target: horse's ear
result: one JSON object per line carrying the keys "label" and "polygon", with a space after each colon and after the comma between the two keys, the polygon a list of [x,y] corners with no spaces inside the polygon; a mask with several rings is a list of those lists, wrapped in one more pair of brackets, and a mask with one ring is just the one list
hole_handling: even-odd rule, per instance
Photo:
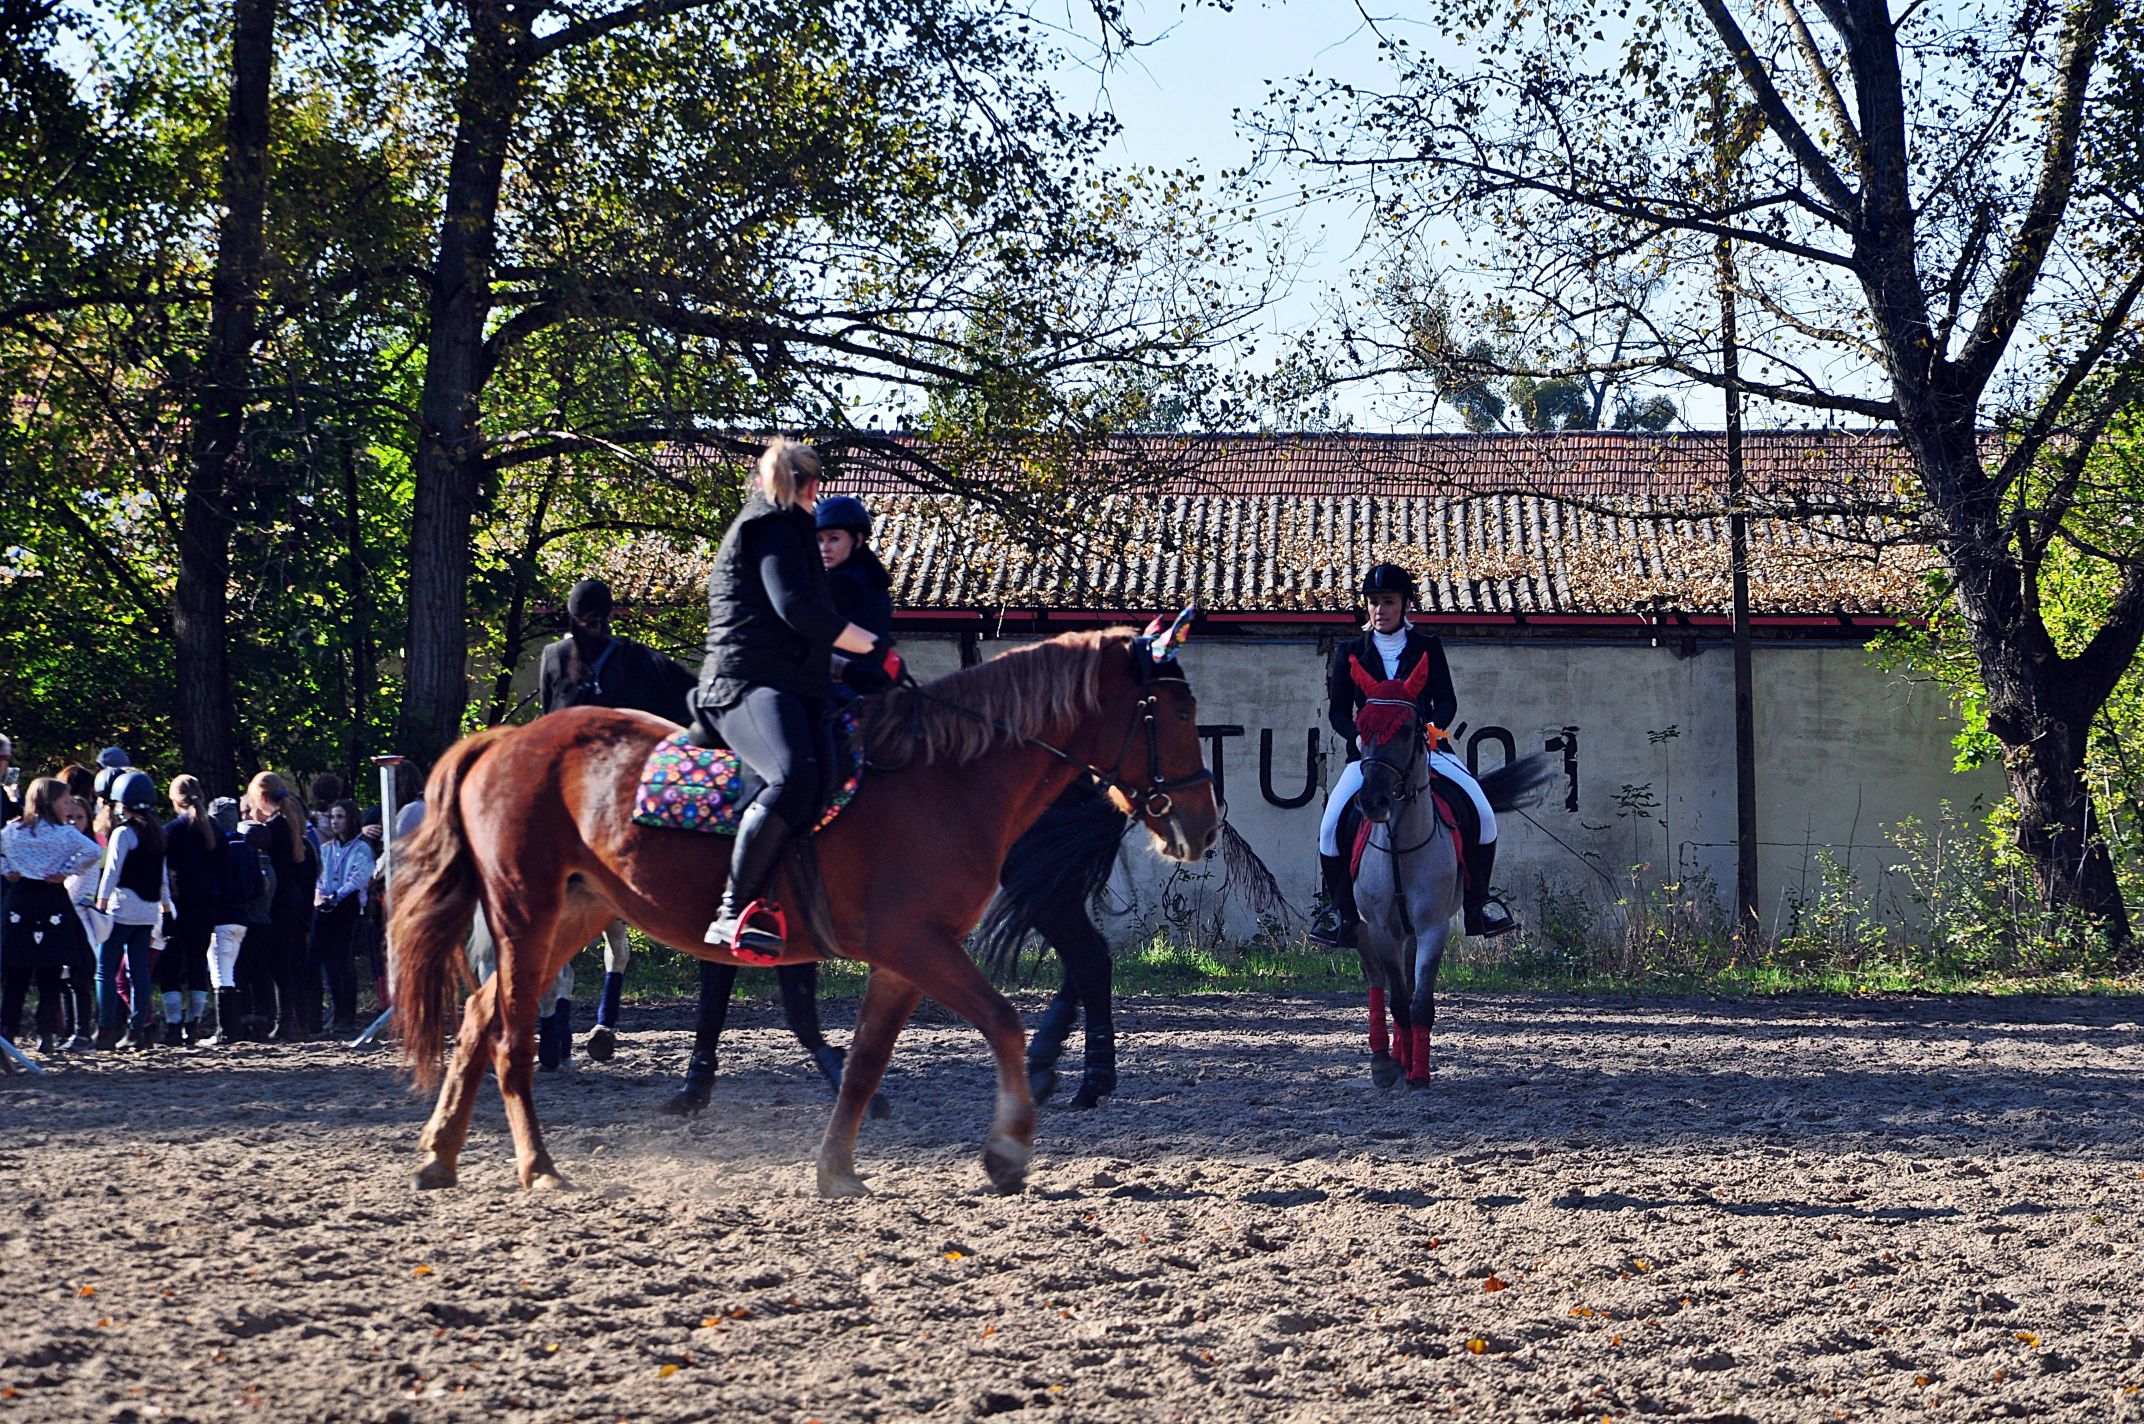
{"label": "horse's ear", "polygon": [[1163,615],[1156,614],[1150,621],[1143,630],[1139,637],[1145,639],[1152,639],[1163,630]]}
{"label": "horse's ear", "polygon": [[1425,654],[1417,663],[1412,672],[1407,675],[1404,684],[1410,698],[1418,698],[1426,684],[1428,676],[1430,659]]}
{"label": "horse's ear", "polygon": [[1185,607],[1172,621],[1167,628],[1154,643],[1154,655],[1157,662],[1173,658],[1177,649],[1189,638],[1189,626],[1197,611],[1195,607]]}
{"label": "horse's ear", "polygon": [[1382,682],[1367,672],[1358,655],[1350,654],[1349,662],[1352,679],[1365,696],[1375,696]]}

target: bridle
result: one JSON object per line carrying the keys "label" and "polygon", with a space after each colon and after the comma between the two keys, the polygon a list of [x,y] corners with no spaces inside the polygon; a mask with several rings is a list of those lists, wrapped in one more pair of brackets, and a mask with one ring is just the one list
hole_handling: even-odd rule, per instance
{"label": "bridle", "polygon": [[[1423,733],[1419,709],[1411,701],[1375,697],[1366,699],[1364,706],[1382,706],[1403,708],[1410,718],[1402,736],[1408,745],[1409,755],[1403,764],[1363,756],[1365,761],[1393,774],[1399,784],[1390,795],[1395,811],[1403,809],[1416,799],[1415,772],[1417,761],[1426,754],[1427,740]],[[1433,816],[1438,825],[1421,842],[1401,848],[1392,841],[1393,817],[1388,817],[1386,824],[1386,844],[1381,848],[1396,859],[1423,848],[1443,832],[1442,822]],[[1424,779],[1424,790],[1430,782]]]}

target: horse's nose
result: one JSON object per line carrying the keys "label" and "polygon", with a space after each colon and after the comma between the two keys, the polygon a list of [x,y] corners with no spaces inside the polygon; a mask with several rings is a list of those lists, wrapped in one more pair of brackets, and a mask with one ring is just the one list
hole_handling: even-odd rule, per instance
{"label": "horse's nose", "polygon": [[1218,824],[1209,829],[1205,835],[1202,855],[1210,856],[1219,843],[1221,834]]}

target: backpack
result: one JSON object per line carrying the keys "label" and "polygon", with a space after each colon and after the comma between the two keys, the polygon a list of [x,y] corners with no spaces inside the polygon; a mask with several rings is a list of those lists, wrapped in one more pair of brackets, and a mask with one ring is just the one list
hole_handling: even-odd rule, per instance
{"label": "backpack", "polygon": [[234,921],[251,924],[268,922],[276,885],[275,870],[265,854],[253,844],[255,827],[247,827],[226,836],[229,852],[226,861],[226,893]]}
{"label": "backpack", "polygon": [[605,666],[617,651],[622,640],[613,637],[578,680],[565,685],[556,696],[553,710],[584,705],[603,705],[605,693],[601,678]]}

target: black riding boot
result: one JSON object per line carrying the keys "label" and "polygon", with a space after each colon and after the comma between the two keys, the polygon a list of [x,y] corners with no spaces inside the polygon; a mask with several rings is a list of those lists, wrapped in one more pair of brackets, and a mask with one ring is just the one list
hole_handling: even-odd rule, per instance
{"label": "black riding boot", "polygon": [[1465,933],[1471,937],[1483,938],[1501,936],[1517,928],[1516,922],[1501,903],[1491,898],[1490,879],[1495,859],[1496,843],[1486,845],[1469,843],[1466,852],[1466,882],[1464,891]]}
{"label": "black riding boot", "polygon": [[1359,917],[1355,898],[1349,857],[1345,855],[1331,856],[1320,855],[1320,860],[1329,907],[1311,926],[1307,936],[1314,942],[1334,948],[1350,948],[1354,946]]}
{"label": "black riding boot", "polygon": [[223,988],[215,991],[216,1013],[216,1031],[202,1042],[206,1046],[223,1046],[241,1041],[243,1036],[240,997],[237,989]]}
{"label": "black riding boot", "polygon": [[730,947],[744,957],[772,964],[783,951],[784,941],[757,916],[740,924],[740,919],[771,881],[791,836],[791,827],[766,805],[756,803],[746,809],[740,819],[729,876],[718,914],[704,936],[705,943]]}

